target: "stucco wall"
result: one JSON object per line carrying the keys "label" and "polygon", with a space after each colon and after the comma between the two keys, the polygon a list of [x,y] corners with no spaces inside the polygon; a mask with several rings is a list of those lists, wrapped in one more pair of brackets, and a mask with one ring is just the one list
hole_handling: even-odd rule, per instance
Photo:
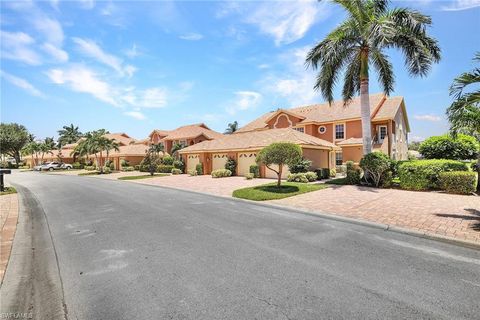
{"label": "stucco wall", "polygon": [[307,159],[312,161],[312,168],[316,169],[317,168],[328,168],[329,166],[328,162],[329,158],[329,151],[325,150],[303,148],[303,156]]}
{"label": "stucco wall", "polygon": [[395,125],[395,133],[394,138],[392,144],[392,158],[399,160],[404,160],[408,159],[408,149],[407,134],[408,134],[404,116],[403,109],[400,107],[394,119]]}
{"label": "stucco wall", "polygon": [[352,161],[356,163],[359,163],[363,155],[363,148],[360,146],[344,146],[343,148],[342,146],[343,158],[343,164],[347,161]]}
{"label": "stucco wall", "polygon": [[362,129],[361,120],[356,120],[354,121],[350,121],[346,122],[346,127],[345,125],[346,133],[346,139],[353,138],[362,138]]}

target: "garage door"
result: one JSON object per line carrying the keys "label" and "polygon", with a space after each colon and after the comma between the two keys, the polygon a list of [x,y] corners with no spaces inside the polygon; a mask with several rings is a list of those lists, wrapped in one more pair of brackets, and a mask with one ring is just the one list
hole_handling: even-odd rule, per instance
{"label": "garage door", "polygon": [[228,155],[225,153],[216,153],[218,154],[213,154],[212,159],[213,157],[212,164],[212,170],[223,169],[225,169],[225,164],[228,159]]}
{"label": "garage door", "polygon": [[[265,171],[266,178],[272,178],[277,179],[277,173],[270,169],[266,168],[266,173]],[[288,166],[284,165],[283,167],[282,174],[282,179],[287,179],[287,178],[290,173],[288,169]],[[271,165],[269,166],[278,171],[278,165]]]}
{"label": "garage door", "polygon": [[191,170],[195,170],[196,168],[196,166],[199,162],[199,155],[197,154],[192,154],[187,156],[187,172]]}
{"label": "garage door", "polygon": [[249,174],[250,166],[256,164],[256,158],[257,154],[252,152],[247,152],[243,153],[243,152],[238,154],[238,173],[236,173],[240,176],[245,176],[248,172]]}

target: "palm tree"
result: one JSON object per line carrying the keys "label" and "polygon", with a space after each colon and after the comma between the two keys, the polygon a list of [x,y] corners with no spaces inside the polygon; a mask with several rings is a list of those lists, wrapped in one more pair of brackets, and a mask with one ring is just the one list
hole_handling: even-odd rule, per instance
{"label": "palm tree", "polygon": [[224,133],[227,134],[231,134],[237,131],[238,129],[238,122],[236,121],[232,122],[234,123],[229,123],[227,127],[227,128]]}
{"label": "palm tree", "polygon": [[[453,83],[450,88],[450,95],[454,97],[455,101],[447,108],[447,116],[450,123],[450,131],[454,136],[458,133],[473,135],[480,143],[480,67],[476,67],[472,71],[463,73],[454,79]],[[480,177],[480,151],[478,154],[477,169]],[[480,52],[477,52],[473,60],[476,62],[480,62]],[[480,180],[477,186],[480,187]]]}
{"label": "palm tree", "polygon": [[150,149],[151,153],[152,152],[158,157],[160,153],[164,151],[164,147],[163,143],[159,143],[157,144],[151,144],[149,149]]}
{"label": "palm tree", "polygon": [[83,135],[79,130],[79,127],[72,124],[69,126],[63,126],[63,128],[62,129],[57,131],[59,135],[58,142],[59,148],[67,144],[74,143],[78,141]]}
{"label": "palm tree", "polygon": [[41,163],[43,163],[43,159],[45,155],[45,154],[50,153],[48,154],[53,154],[51,150],[52,150],[52,145],[45,142],[41,142],[37,144],[39,145],[38,150],[38,151],[40,154],[41,160],[40,158]]}
{"label": "palm tree", "polygon": [[176,142],[178,143],[174,143],[171,149],[172,156],[178,160],[178,151],[186,147],[184,146],[186,145]]}
{"label": "palm tree", "polygon": [[43,143],[49,146],[51,150],[56,148],[54,147],[56,147],[55,142],[53,137],[48,137],[44,139]]}
{"label": "palm tree", "polygon": [[100,158],[102,162],[102,165],[100,171],[102,174],[103,172],[103,160],[102,153],[104,150],[106,153],[106,159],[109,160],[109,154],[110,150],[119,151],[119,143],[118,143],[113,139],[109,139],[103,136],[100,136],[97,141],[97,144],[99,148],[100,152]]}
{"label": "palm tree", "polygon": [[319,71],[314,89],[320,90],[325,99],[332,104],[334,87],[342,70],[345,70],[342,96],[346,105],[354,96],[360,92],[363,145],[363,154],[371,153],[372,148],[369,93],[369,69],[371,65],[376,69],[380,84],[385,94],[390,94],[394,87],[394,80],[393,67],[385,50],[392,48],[400,49],[404,56],[406,68],[412,76],[426,76],[432,65],[440,60],[440,50],[436,40],[427,34],[426,27],[432,24],[431,18],[417,11],[404,8],[389,9],[389,0],[331,0],[347,10],[348,18],[331,32],[308,53],[306,60],[307,66]]}

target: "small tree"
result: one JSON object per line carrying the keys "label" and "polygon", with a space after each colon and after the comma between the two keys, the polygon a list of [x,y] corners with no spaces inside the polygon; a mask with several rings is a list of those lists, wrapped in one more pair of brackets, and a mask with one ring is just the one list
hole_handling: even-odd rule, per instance
{"label": "small tree", "polygon": [[386,180],[390,179],[391,181],[392,176],[391,171],[392,163],[389,157],[385,154],[377,151],[366,155],[361,159],[360,163],[360,167],[364,170],[365,174],[365,178],[368,180],[372,180],[373,183],[377,188],[380,184],[385,185],[389,185],[389,181]]}
{"label": "small tree", "polygon": [[229,170],[232,174],[230,175],[236,175],[236,171],[237,163],[235,159],[231,158],[230,158],[226,161],[225,165],[225,169]]}
{"label": "small tree", "polygon": [[[296,164],[301,160],[302,156],[302,151],[301,147],[297,145],[292,143],[287,143],[281,142],[279,143],[273,143],[266,147],[261,150],[257,156],[256,161],[265,165],[269,169],[273,171],[277,174],[277,187],[281,187],[281,178],[284,165],[290,166]],[[278,165],[278,170],[273,169],[271,165]]]}
{"label": "small tree", "polygon": [[459,134],[454,139],[451,135],[433,136],[422,142],[419,148],[419,152],[427,159],[441,159],[464,160],[469,160],[477,158],[480,149],[478,141],[473,137],[467,135]]}

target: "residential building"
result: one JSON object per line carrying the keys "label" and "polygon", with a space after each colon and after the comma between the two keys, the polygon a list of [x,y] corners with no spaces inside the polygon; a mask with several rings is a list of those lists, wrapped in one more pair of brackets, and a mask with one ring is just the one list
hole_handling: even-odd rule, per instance
{"label": "residential building", "polygon": [[149,138],[151,143],[156,144],[160,143],[164,145],[164,151],[170,154],[174,144],[178,143],[184,146],[190,146],[203,141],[217,139],[215,138],[223,137],[223,134],[212,130],[202,122],[197,124],[192,124],[179,127],[173,130],[154,130],[150,133]]}

